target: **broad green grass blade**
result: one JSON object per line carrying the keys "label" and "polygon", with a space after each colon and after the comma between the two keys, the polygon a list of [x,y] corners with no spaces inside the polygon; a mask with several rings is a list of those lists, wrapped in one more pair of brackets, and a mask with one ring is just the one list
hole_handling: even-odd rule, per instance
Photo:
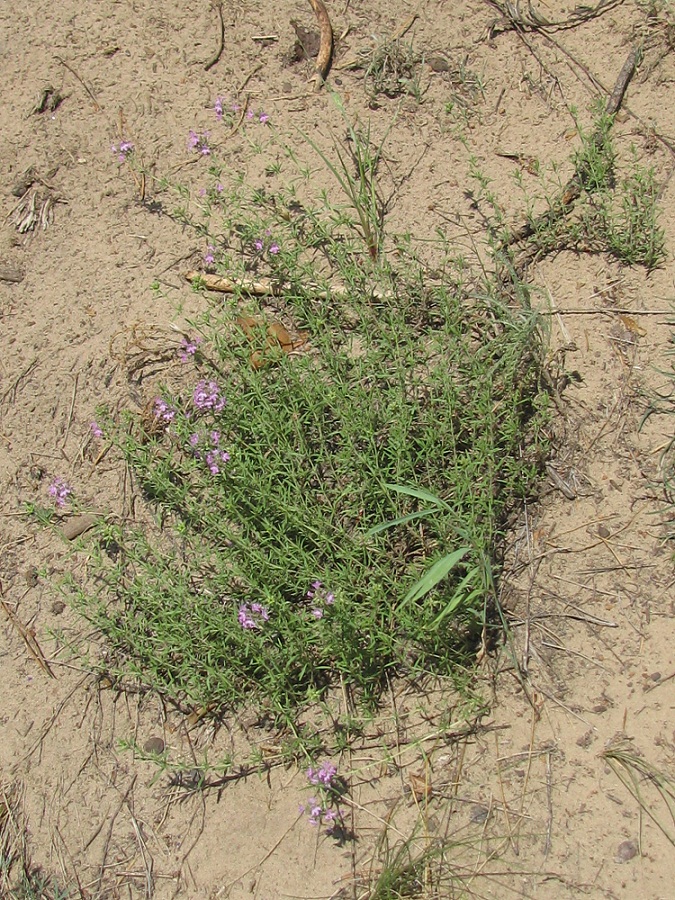
{"label": "broad green grass blade", "polygon": [[403,604],[414,602],[424,596],[438,584],[439,584],[461,559],[469,552],[471,548],[463,547],[445,556],[434,563],[421,579],[417,582],[404,598]]}

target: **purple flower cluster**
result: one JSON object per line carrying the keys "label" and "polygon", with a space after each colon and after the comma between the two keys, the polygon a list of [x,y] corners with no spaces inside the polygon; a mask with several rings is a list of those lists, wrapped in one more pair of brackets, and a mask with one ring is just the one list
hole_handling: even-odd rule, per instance
{"label": "purple flower cluster", "polygon": [[203,156],[209,156],[211,152],[208,142],[211,132],[205,131],[200,134],[194,130],[190,130],[187,143],[188,150],[191,152],[197,152]]}
{"label": "purple flower cluster", "polygon": [[326,810],[318,799],[311,796],[306,804],[301,804],[298,810],[302,813],[307,812],[309,819],[309,823],[314,826],[321,824],[321,822],[328,823],[334,822],[339,819],[339,812],[334,810]]}
{"label": "purple flower cluster", "polygon": [[263,623],[269,621],[269,613],[267,608],[256,602],[251,604],[244,604],[239,607],[238,616],[238,622],[244,630],[258,629],[262,627]]}
{"label": "purple flower cluster", "polygon": [[306,594],[307,599],[311,601],[313,605],[311,611],[312,615],[317,619],[322,619],[327,608],[333,605],[335,601],[335,597],[333,593],[326,590],[321,581],[313,581],[310,589]]}
{"label": "purple flower cluster", "polygon": [[193,405],[200,411],[211,410],[216,413],[221,412],[225,405],[226,401],[225,397],[221,393],[219,388],[216,382],[201,380],[196,386],[193,393]]}
{"label": "purple flower cluster", "polygon": [[324,761],[317,770],[312,767],[308,768],[306,775],[311,785],[320,785],[327,790],[331,789],[333,780],[337,773],[337,767],[328,761]]}
{"label": "purple flower cluster", "polygon": [[134,144],[130,141],[123,140],[117,145],[113,144],[111,150],[117,157],[120,164],[124,163],[129,155],[134,151]]}
{"label": "purple flower cluster", "polygon": [[[266,239],[258,237],[253,242],[253,246],[256,251],[260,253],[264,252],[266,248]],[[279,244],[272,240],[267,248],[267,252],[274,256],[278,254],[280,250]],[[269,236],[270,232],[268,230],[265,236]]]}
{"label": "purple flower cluster", "polygon": [[220,464],[229,462],[230,458],[230,454],[219,447],[221,433],[215,430],[211,431],[206,446],[201,446],[202,440],[198,433],[194,433],[189,437],[189,442],[197,459],[203,459],[211,473],[215,475],[220,473]]}
{"label": "purple flower cluster", "polygon": [[65,504],[69,496],[72,492],[72,489],[62,477],[56,477],[50,486],[48,490],[50,497],[52,497],[57,507],[62,508]]}
{"label": "purple flower cluster", "polygon": [[95,420],[90,423],[90,427],[91,433],[94,438],[100,439],[103,435],[103,431],[99,424]]}
{"label": "purple flower cluster", "polygon": [[322,823],[336,823],[328,832],[328,834],[334,833],[334,829],[341,821],[341,813],[339,808],[333,809],[326,808],[340,795],[339,786],[334,783],[337,773],[337,767],[326,759],[318,768],[310,767],[306,771],[307,778],[310,784],[318,787],[322,798],[311,797],[306,804],[300,805],[300,813],[308,812],[310,825],[318,825]]}
{"label": "purple flower cluster", "polygon": [[202,340],[201,335],[194,338],[188,338],[184,336],[181,341],[178,351],[179,358],[184,362],[188,362],[190,358],[194,357]]}
{"label": "purple flower cluster", "polygon": [[156,419],[160,419],[167,424],[173,421],[176,415],[176,409],[170,406],[161,398],[159,397],[155,399],[153,409],[154,415]]}

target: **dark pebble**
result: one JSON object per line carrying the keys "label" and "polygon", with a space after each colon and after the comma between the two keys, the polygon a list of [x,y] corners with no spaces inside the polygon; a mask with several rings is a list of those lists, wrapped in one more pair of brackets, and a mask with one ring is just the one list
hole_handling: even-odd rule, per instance
{"label": "dark pebble", "polygon": [[146,753],[160,754],[164,752],[165,746],[165,741],[161,738],[156,736],[148,739],[145,743],[143,748]]}
{"label": "dark pebble", "polygon": [[62,614],[65,608],[65,603],[59,600],[55,600],[51,605],[51,610],[52,614],[57,615]]}

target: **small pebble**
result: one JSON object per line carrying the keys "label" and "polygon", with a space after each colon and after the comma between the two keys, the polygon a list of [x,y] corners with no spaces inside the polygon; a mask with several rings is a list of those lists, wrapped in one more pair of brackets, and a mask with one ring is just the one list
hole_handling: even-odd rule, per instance
{"label": "small pebble", "polygon": [[448,61],[442,57],[430,57],[425,60],[433,72],[440,73],[447,72],[451,69]]}
{"label": "small pebble", "polygon": [[30,566],[26,571],[25,575],[25,579],[27,586],[31,588],[36,586],[38,582],[38,569],[34,566]]}
{"label": "small pebble", "polygon": [[481,804],[472,804],[470,808],[469,817],[470,821],[475,824],[482,824],[487,820],[489,813],[489,809]]}
{"label": "small pebble", "polygon": [[58,615],[62,614],[65,609],[65,603],[59,600],[55,600],[51,605],[51,611],[53,615]]}
{"label": "small pebble", "polygon": [[661,677],[661,673],[660,671],[656,671],[649,676],[652,681],[656,682],[660,681]]}
{"label": "small pebble", "polygon": [[621,843],[617,849],[616,860],[618,862],[627,862],[634,858],[638,853],[639,848],[637,842],[634,840],[626,840]]}
{"label": "small pebble", "polygon": [[148,739],[145,743],[143,748],[146,753],[151,753],[160,754],[164,752],[165,746],[164,740],[160,737],[155,736]]}
{"label": "small pebble", "polygon": [[611,533],[609,529],[603,524],[598,525],[598,535],[602,538],[609,538]]}

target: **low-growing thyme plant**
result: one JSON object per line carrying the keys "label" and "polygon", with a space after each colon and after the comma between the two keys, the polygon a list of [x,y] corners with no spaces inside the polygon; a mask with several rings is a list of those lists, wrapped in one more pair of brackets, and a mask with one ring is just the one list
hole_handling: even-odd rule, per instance
{"label": "low-growing thyme plant", "polygon": [[[535,217],[532,211],[529,217],[531,228],[531,245],[542,254],[568,249],[587,252],[608,252],[624,263],[653,269],[662,264],[666,256],[664,231],[659,222],[659,187],[653,167],[646,167],[640,162],[635,146],[631,147],[630,161],[619,168],[613,133],[614,116],[596,110],[591,131],[583,127],[574,115],[581,144],[573,155],[574,177],[558,197],[547,196],[548,212]],[[565,193],[571,188],[578,188],[578,199],[575,208],[566,204]]]}
{"label": "low-growing thyme plant", "polygon": [[[349,212],[362,196],[375,197],[370,171],[365,194],[342,154],[329,168],[351,182],[346,205],[301,202],[291,182],[272,193],[229,178],[216,157],[216,138],[197,137],[189,149],[204,156],[209,181],[200,200],[201,217],[185,203],[178,217],[204,237],[204,271],[231,279],[234,293],[212,298],[176,351],[183,369],[176,385],[158,392],[141,416],[130,412],[118,419],[102,409],[96,424],[121,451],[158,518],[156,530],[110,524],[100,527],[89,558],[93,582],[72,588],[76,605],[107,639],[107,671],[138,679],[183,704],[217,709],[251,703],[285,717],[342,681],[366,704],[375,703],[389,675],[450,674],[466,662],[493,618],[501,542],[511,517],[534,490],[546,449],[547,396],[540,385],[541,350],[537,319],[525,305],[491,301],[496,286],[467,290],[465,268],[454,278],[434,279],[404,238],[394,252],[373,254],[363,217]],[[252,297],[251,281],[275,285],[273,297]],[[366,160],[368,148],[358,147],[351,154]],[[363,132],[352,129],[350,140],[363,140]]]}

